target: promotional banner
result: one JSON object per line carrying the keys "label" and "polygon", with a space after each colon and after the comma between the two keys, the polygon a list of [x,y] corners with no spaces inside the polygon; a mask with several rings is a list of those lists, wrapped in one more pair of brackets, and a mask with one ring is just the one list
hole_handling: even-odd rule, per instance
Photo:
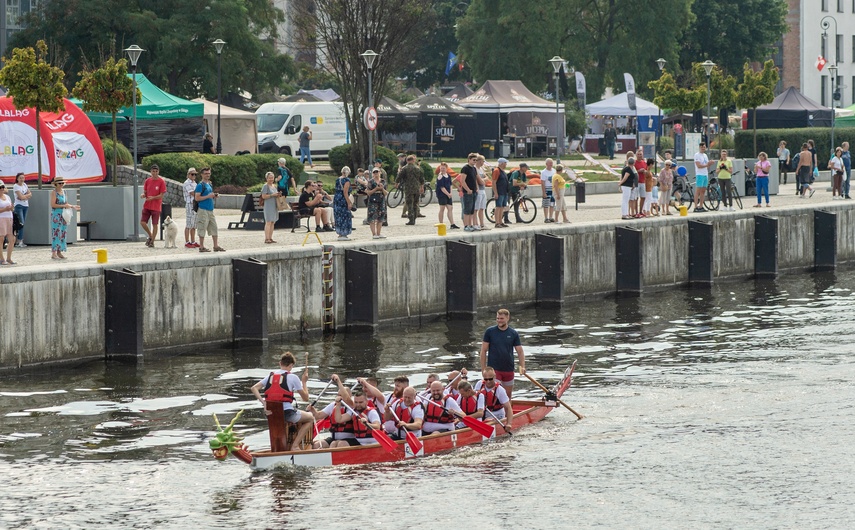
{"label": "promotional banner", "polygon": [[584,75],[581,72],[577,71],[575,73],[576,84],[577,98],[579,109],[584,111],[586,106],[586,84]]}
{"label": "promotional banner", "polygon": [[634,79],[630,73],[624,73],[625,84],[626,88],[628,104],[630,110],[636,111],[636,99]]}
{"label": "promotional banner", "polygon": [[[106,173],[105,161],[100,139],[90,120],[78,107],[66,99],[65,110],[58,113],[40,113],[42,176],[43,182],[48,182],[59,176],[76,183],[103,181]],[[0,179],[8,183],[14,182],[16,173],[23,172],[28,180],[36,180],[38,176],[38,160],[36,150],[35,110],[31,108],[25,109],[15,109],[12,98],[0,97]]]}

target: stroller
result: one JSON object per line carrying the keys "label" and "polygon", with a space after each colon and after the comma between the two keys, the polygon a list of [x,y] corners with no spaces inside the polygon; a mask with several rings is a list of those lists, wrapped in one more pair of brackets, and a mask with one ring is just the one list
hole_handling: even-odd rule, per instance
{"label": "stroller", "polygon": [[745,175],[745,196],[756,196],[756,173],[752,170],[746,168]]}
{"label": "stroller", "polygon": [[694,199],[694,190],[687,177],[688,176],[683,176],[675,175],[672,193],[673,200],[676,206],[682,205],[684,203],[691,203]]}

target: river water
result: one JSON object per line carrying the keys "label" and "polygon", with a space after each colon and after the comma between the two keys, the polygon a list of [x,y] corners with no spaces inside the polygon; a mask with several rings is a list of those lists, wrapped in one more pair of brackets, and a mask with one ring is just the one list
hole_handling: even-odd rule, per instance
{"label": "river water", "polygon": [[[493,323],[493,311],[483,310],[473,322],[426,322],[419,326],[385,327],[379,332],[271,345],[268,351],[199,351],[177,357],[148,360],[140,366],[99,363],[0,380],[0,528],[397,528],[423,526],[442,528],[565,528],[572,527],[669,528],[845,528],[855,519],[855,412],[855,271],[824,274],[788,275],[776,281],[719,283],[710,290],[669,289],[637,298],[574,300],[557,309],[513,310],[512,323],[522,334],[531,375],[552,384],[575,358],[580,363],[565,401],[587,417],[580,421],[562,408],[510,439],[408,462],[389,465],[280,470],[254,474],[239,461],[214,462],[206,442],[213,431],[212,412],[227,422],[241,407],[247,410],[239,428],[253,448],[266,444],[265,421],[248,388],[266,373],[281,351],[310,352],[311,391],[317,392],[332,371],[349,378],[374,373],[387,385],[400,373],[421,384],[429,372],[476,365],[482,329]],[[536,395],[530,384],[519,381],[515,395]]]}

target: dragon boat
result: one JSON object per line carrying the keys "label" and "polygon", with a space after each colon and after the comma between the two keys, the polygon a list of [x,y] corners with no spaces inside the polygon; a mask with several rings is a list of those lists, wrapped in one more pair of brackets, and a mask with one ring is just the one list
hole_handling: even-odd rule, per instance
{"label": "dragon boat", "polygon": [[[453,450],[460,447],[477,444],[514,433],[520,428],[540,421],[555,408],[562,405],[581,417],[560,399],[569,387],[576,362],[564,371],[562,379],[550,389],[535,383],[546,392],[539,400],[511,399],[513,415],[509,433],[501,423],[490,420],[483,423],[493,427],[491,435],[487,436],[468,427],[441,433],[434,433],[418,437],[420,444],[411,444],[406,440],[394,441],[394,446],[385,447],[383,443],[348,447],[313,450],[279,451],[265,450],[253,451],[246,447],[233,429],[240,412],[225,429],[217,422],[218,432],[209,444],[217,460],[226,460],[230,454],[250,466],[253,471],[262,471],[281,466],[301,466],[316,467],[340,465],[368,464],[401,461]],[[413,451],[413,445],[418,446],[418,452]]]}

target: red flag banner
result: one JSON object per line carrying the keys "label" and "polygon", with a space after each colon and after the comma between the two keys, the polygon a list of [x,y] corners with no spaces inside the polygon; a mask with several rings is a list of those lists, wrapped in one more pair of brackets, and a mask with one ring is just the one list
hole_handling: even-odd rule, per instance
{"label": "red flag banner", "polygon": [[826,64],[827,64],[827,60],[822,56],[820,55],[817,60],[815,64],[816,68],[821,72]]}

